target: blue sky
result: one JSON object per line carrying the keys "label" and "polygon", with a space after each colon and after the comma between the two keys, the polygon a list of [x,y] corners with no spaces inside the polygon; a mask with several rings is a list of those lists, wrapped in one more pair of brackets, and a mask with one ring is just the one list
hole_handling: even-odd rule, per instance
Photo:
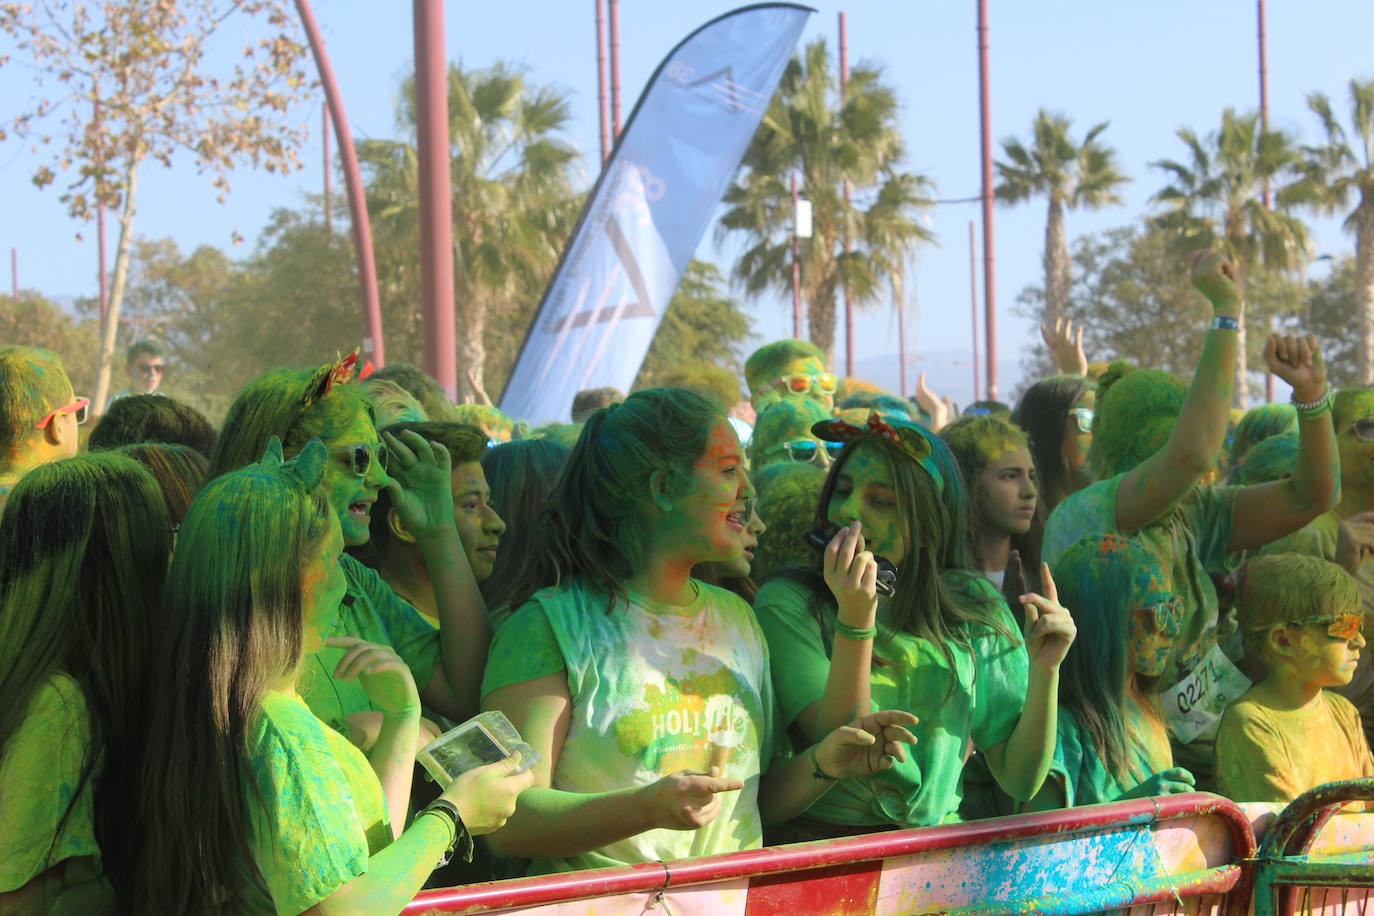
{"label": "blue sky", "polygon": [[[1026,135],[1038,107],[1064,112],[1074,120],[1075,136],[1101,120],[1112,122],[1102,139],[1118,150],[1122,169],[1135,180],[1124,189],[1125,206],[1068,216],[1069,236],[1127,223],[1148,211],[1148,197],[1165,182],[1150,161],[1183,155],[1176,128],[1214,129],[1224,106],[1258,107],[1255,0],[1120,0],[1114,3],[991,0],[993,136]],[[902,101],[909,169],[932,177],[942,198],[967,198],[979,192],[975,3],[880,0],[819,3],[802,41],[836,37],[838,10],[847,11],[851,62],[869,60],[882,65]],[[502,58],[527,65],[532,80],[568,90],[575,119],[571,139],[583,152],[584,183],[590,186],[597,159],[596,83],[592,0],[505,0],[500,3],[447,3],[447,46],[452,59],[477,68]],[[1324,90],[1344,113],[1347,80],[1374,76],[1374,4],[1351,0],[1268,3],[1271,122],[1313,143],[1316,123],[1303,102],[1308,92]],[[285,178],[247,172],[235,174],[229,203],[218,205],[208,181],[185,162],[145,171],[137,231],[149,237],[172,236],[187,252],[202,243],[228,248],[236,230],[252,243],[273,207],[298,205],[322,187],[318,108],[307,113],[313,134],[301,154],[306,168]],[[315,7],[340,81],[354,135],[360,137],[392,137],[396,94],[413,56],[409,3],[317,0]],[[27,180],[40,159],[12,139],[0,145],[0,250],[19,249],[21,286],[56,296],[93,294],[97,286],[93,228],[69,221],[53,190],[36,191]],[[954,364],[970,345],[967,223],[978,216],[975,203],[935,206],[929,217],[941,244],[922,250],[916,268],[914,315],[907,328],[917,370],[928,365],[960,400],[968,399],[968,369]],[[621,0],[623,110],[627,116],[646,80],[669,49],[697,25],[737,5],[723,2],[672,3]],[[1018,291],[1040,279],[1044,207],[1034,202],[1017,208],[997,208],[996,241],[1000,363],[1014,362],[1034,331],[1012,311]],[[856,346],[861,360],[894,352],[895,325],[890,308],[879,307],[860,318]],[[780,336],[790,329],[789,304],[769,299],[750,303],[761,336]],[[1354,244],[1334,219],[1312,219],[1316,254],[1347,254]],[[0,69],[0,99],[22,99],[32,94],[31,74],[13,65]],[[708,232],[698,254],[726,265],[733,249],[716,249]],[[14,50],[0,39],[0,56]]]}

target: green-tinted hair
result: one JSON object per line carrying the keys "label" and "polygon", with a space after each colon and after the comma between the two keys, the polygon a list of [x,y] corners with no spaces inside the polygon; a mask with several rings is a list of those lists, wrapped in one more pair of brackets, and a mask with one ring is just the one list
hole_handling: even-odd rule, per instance
{"label": "green-tinted hair", "polygon": [[1241,468],[1247,461],[1247,453],[1258,444],[1272,437],[1296,432],[1298,428],[1298,418],[1294,406],[1286,403],[1272,403],[1257,406],[1248,410],[1236,425],[1232,437],[1228,463],[1231,484],[1241,483]]}
{"label": "green-tinted hair", "polygon": [[1092,442],[1087,460],[1097,479],[1106,479],[1131,470],[1163,447],[1169,440],[1181,411],[1186,392],[1183,382],[1168,372],[1135,368],[1123,362],[1113,362],[1099,381],[1096,398],[1096,411]]}
{"label": "green-tinted hair", "polygon": [[454,405],[437,381],[412,364],[401,362],[390,362],[385,367],[375,371],[369,376],[369,380],[387,380],[398,385],[412,396],[422,405],[429,420],[444,422],[457,422],[459,418],[454,411]]}
{"label": "green-tinted hair", "polygon": [[[142,737],[141,768],[128,792],[133,812],[116,845],[115,867],[106,869],[130,912],[237,912],[263,902],[268,889],[253,863],[245,786],[256,786],[246,756],[252,726],[265,692],[294,673],[302,658],[306,608],[302,597],[302,571],[312,564],[335,517],[322,487],[308,485],[293,465],[264,461],[211,480],[195,499],[182,525],[161,606],[150,610],[157,635],[145,673],[149,690]],[[112,850],[101,842],[108,864]]]}
{"label": "green-tinted hair", "polygon": [[463,404],[454,406],[454,418],[459,422],[479,427],[487,433],[489,438],[498,439],[503,432],[510,439],[522,438],[517,433],[517,425],[514,419],[493,405]]}
{"label": "green-tinted hair", "polygon": [[830,418],[831,414],[817,401],[810,399],[787,398],[771,404],[758,414],[750,445],[751,465],[757,469],[762,469],[764,461],[774,457],[765,454],[771,447],[796,438],[814,438],[810,430],[815,423]]}
{"label": "green-tinted hair", "polygon": [[375,410],[356,382],[329,384],[328,380],[336,365],[332,363],[313,370],[273,370],[249,383],[231,404],[210,460],[207,480],[256,462],[261,457],[273,436],[280,440],[286,455],[293,455],[314,437],[327,443],[362,415],[375,423]]}
{"label": "green-tinted hair", "polygon": [[539,526],[540,542],[526,548],[530,560],[523,573],[524,583],[511,602],[516,608],[540,588],[582,576],[592,586],[611,595],[610,611],[618,598],[625,598],[624,582],[645,565],[645,547],[652,537],[651,509],[652,475],[663,472],[669,498],[679,498],[694,487],[694,465],[705,452],[713,423],[724,418],[708,400],[679,388],[649,388],[630,395],[624,402],[595,411],[585,423],[579,439],[560,472],[547,515]]}
{"label": "green-tinted hair", "polygon": [[132,458],[149,469],[158,483],[163,495],[170,523],[174,526],[180,525],[196,493],[200,488],[205,478],[207,459],[201,452],[189,446],[156,442],[145,442],[121,447],[117,451]]}
{"label": "green-tinted hair", "polygon": [[[120,454],[79,455],[37,467],[23,476],[10,494],[0,521],[0,701],[0,758],[21,724],[37,692],[56,674],[67,674],[79,684],[89,716],[91,737],[76,788],[93,785],[97,836],[104,850],[112,827],[141,814],[125,805],[119,787],[136,765],[136,740],[145,699],[143,685],[151,660],[160,658],[150,647],[155,627],[147,611],[159,604],[172,542],[159,485],[142,465]],[[63,799],[58,834],[69,816],[73,798]],[[51,850],[57,835],[29,838]]]}
{"label": "green-tinted hair", "polygon": [[[1060,557],[1053,570],[1061,604],[1073,610],[1078,633],[1061,667],[1059,698],[1061,707],[1071,710],[1090,737],[1095,752],[1122,787],[1130,788],[1152,774],[1136,772],[1127,716],[1129,684],[1132,677],[1129,656],[1130,610],[1144,605],[1145,597],[1158,592],[1166,574],[1157,556],[1136,540],[1115,535],[1092,535],[1076,542]],[[1142,684],[1137,697],[1153,696],[1152,684]]]}
{"label": "green-tinted hair", "polygon": [[1247,560],[1240,569],[1237,596],[1237,615],[1242,633],[1248,641],[1260,629],[1280,624],[1335,617],[1340,613],[1360,610],[1360,598],[1354,578],[1342,567],[1324,559],[1303,554],[1283,553],[1257,556]]}
{"label": "green-tinted hair", "polygon": [[1295,470],[1299,449],[1299,437],[1295,432],[1268,437],[1252,445],[1243,455],[1239,465],[1232,468],[1232,483],[1244,486],[1270,482],[1291,477]]}
{"label": "green-tinted hair", "polygon": [[767,527],[759,538],[751,574],[756,581],[762,581],[773,574],[789,567],[812,566],[816,552],[804,541],[804,536],[815,524],[815,509],[827,477],[825,469],[811,463],[785,462],[767,466],[752,476],[758,493],[758,512]]}
{"label": "green-tinted hair", "polygon": [[824,353],[811,342],[798,339],[783,339],[766,344],[755,351],[746,360],[744,371],[746,381],[751,393],[759,388],[772,382],[781,376],[784,368],[790,363],[798,360],[812,358],[824,361]]}
{"label": "green-tinted hair", "polygon": [[69,402],[73,394],[72,385],[57,354],[47,349],[24,346],[0,346],[0,465],[4,464],[7,456],[25,442],[37,423],[49,412]]}
{"label": "green-tinted hair", "polygon": [[1354,415],[1359,401],[1374,395],[1374,391],[1368,388],[1353,388],[1341,389],[1334,395],[1332,405],[1332,416],[1336,434],[1341,434]]}
{"label": "green-tinted hair", "polygon": [[429,418],[420,402],[399,385],[394,382],[384,379],[371,378],[361,383],[362,391],[373,405],[377,423],[383,427],[393,422],[427,422]]}

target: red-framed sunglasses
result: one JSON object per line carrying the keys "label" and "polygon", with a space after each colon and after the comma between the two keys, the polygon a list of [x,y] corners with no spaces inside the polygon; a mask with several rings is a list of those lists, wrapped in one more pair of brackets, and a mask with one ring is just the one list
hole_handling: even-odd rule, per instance
{"label": "red-framed sunglasses", "polygon": [[69,404],[56,408],[47,414],[35,425],[35,429],[45,429],[58,414],[74,413],[78,425],[84,424],[88,419],[90,399],[83,397],[74,397]]}

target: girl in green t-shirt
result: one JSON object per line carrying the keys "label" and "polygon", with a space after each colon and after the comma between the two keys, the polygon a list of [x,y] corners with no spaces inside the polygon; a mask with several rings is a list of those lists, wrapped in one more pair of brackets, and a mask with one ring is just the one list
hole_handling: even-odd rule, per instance
{"label": "girl in green t-shirt", "polygon": [[139,688],[151,636],[147,618],[131,611],[158,605],[171,542],[162,494],[151,473],[127,456],[108,453],[68,458],[29,470],[15,487],[0,519],[0,728],[0,911],[97,914],[116,909],[96,835],[106,838],[111,825],[138,815],[121,792],[109,790],[107,776],[126,770],[130,763],[128,716],[140,701]]}
{"label": "girl in green t-shirt", "polygon": [[1077,541],[1053,567],[1061,598],[1077,609],[1078,637],[1066,657],[1061,683],[1056,767],[1039,795],[1026,806],[1027,811],[1194,791],[1194,778],[1186,768],[1175,767],[1155,688],[1182,628],[1183,601],[1173,593],[1171,578],[1154,553],[1136,540],[1106,534]]}
{"label": "girl in green t-shirt", "polygon": [[[946,446],[918,424],[873,414],[859,427],[839,419],[815,425],[817,437],[848,443],[830,472],[817,507],[817,521],[839,528],[823,551],[818,571],[802,570],[773,579],[760,592],[755,607],[774,657],[788,659],[773,672],[785,720],[803,743],[874,705],[907,710],[921,717],[914,754],[888,771],[837,788],[783,836],[787,839],[839,835],[888,826],[926,826],[955,818],[961,800],[963,763],[974,749],[981,751],[995,780],[1013,799],[1030,799],[1043,783],[1053,755],[1058,667],[1074,635],[1073,620],[1057,600],[1046,571],[1046,596],[1020,595],[1027,618],[1026,647],[1021,643],[1020,628],[990,583],[968,571],[958,471]],[[877,597],[878,556],[896,565],[891,597]]]}
{"label": "girl in green t-shirt", "polygon": [[[196,497],[181,527],[161,607],[147,609],[157,636],[146,658],[162,660],[146,668],[148,693],[136,733],[141,745],[136,768],[118,786],[139,816],[118,827],[116,887],[130,912],[301,912],[321,904],[331,913],[399,914],[465,828],[473,834],[489,833],[503,822],[530,776],[513,774],[519,757],[464,772],[440,796],[460,813],[428,807],[403,828],[420,732],[420,699],[410,669],[391,648],[329,633],[348,584],[338,561],[345,541],[323,481],[330,450],[313,439],[288,463],[274,439],[262,461],[210,481]],[[308,710],[296,690],[304,659],[328,643],[344,653],[331,675],[343,683],[356,681],[382,716],[379,731],[368,757]],[[394,460],[403,466],[433,460],[423,439],[394,443]]]}
{"label": "girl in green t-shirt", "polygon": [[786,819],[816,801],[838,778],[880,771],[902,757],[912,717],[901,712],[848,717],[795,758],[773,763],[776,724],[766,648],[748,606],[736,595],[691,578],[698,563],[735,561],[744,553],[750,513],[742,449],[728,420],[708,400],[680,388],[643,390],[591,415],[559,477],[542,529],[547,540],[522,546],[528,559],[525,597],[494,639],[483,684],[483,706],[503,711],[540,755],[535,786],[522,795],[513,818],[489,840],[498,853],[535,859],[534,870],[559,870],[733,851],[761,844],[761,823]]}

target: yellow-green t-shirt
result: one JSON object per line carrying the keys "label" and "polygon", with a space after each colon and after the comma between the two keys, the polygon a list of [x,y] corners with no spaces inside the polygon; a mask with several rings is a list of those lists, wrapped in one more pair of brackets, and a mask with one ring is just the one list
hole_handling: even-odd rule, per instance
{"label": "yellow-green t-shirt", "polygon": [[253,856],[272,896],[272,907],[259,900],[262,910],[293,915],[316,905],[347,882],[367,872],[368,858],[389,844],[392,838],[383,790],[370,764],[359,750],[315,716],[299,697],[271,690],[264,697],[248,734],[248,781],[245,800],[253,827]]}
{"label": "yellow-green t-shirt", "polygon": [[[876,775],[840,781],[807,810],[806,816],[839,825],[864,826],[890,824],[906,828],[955,821],[963,793],[961,778],[965,761],[973,747],[985,749],[1007,741],[1019,720],[1026,696],[1029,664],[1019,629],[1004,601],[985,578],[952,573],[947,580],[976,600],[985,600],[1005,634],[986,626],[971,627],[967,647],[950,645],[953,667],[933,643],[885,625],[881,612],[873,653],[887,663],[874,666],[870,675],[872,710],[900,709],[918,716],[919,724],[911,728],[918,742],[905,750],[907,759]],[[826,635],[810,608],[813,589],[794,579],[779,576],[763,586],[755,600],[755,610],[775,661],[771,673],[785,723],[793,723],[801,711],[823,697],[830,664],[827,642],[835,617],[834,601],[825,601]]]}
{"label": "yellow-green t-shirt", "polygon": [[22,724],[9,740],[0,763],[0,893],[17,890],[48,869],[65,862],[61,883],[44,889],[53,895],[44,900],[44,913],[102,913],[115,911],[113,893],[100,875],[100,852],[94,833],[92,773],[83,783],[81,776],[86,764],[90,741],[90,721],[83,693],[75,680],[62,673],[53,675],[34,695]]}
{"label": "yellow-green t-shirt", "polygon": [[1308,710],[1278,711],[1255,700],[1250,690],[1225,712],[1216,739],[1217,791],[1238,802],[1288,802],[1309,789],[1332,781],[1374,776],[1374,765],[1357,712],[1348,699],[1323,689],[1320,702]]}

